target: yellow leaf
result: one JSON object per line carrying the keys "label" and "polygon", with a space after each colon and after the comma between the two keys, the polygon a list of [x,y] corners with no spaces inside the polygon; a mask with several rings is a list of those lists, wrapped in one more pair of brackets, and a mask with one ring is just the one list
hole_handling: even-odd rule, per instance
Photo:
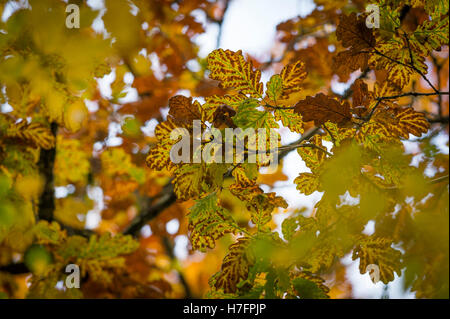
{"label": "yellow leaf", "polygon": [[243,280],[247,279],[248,273],[253,261],[252,255],[248,252],[248,247],[250,243],[250,239],[245,237],[237,239],[239,240],[230,246],[227,254],[224,259],[220,272],[216,276],[214,285],[216,289],[223,289],[225,293],[232,293],[236,292],[238,283]]}
{"label": "yellow leaf", "polygon": [[246,99],[245,96],[239,95],[225,95],[221,96],[217,95],[211,95],[213,96],[205,97],[206,102],[205,105],[216,108],[224,104],[233,108],[233,109],[237,109],[240,104]]}
{"label": "yellow leaf", "polygon": [[278,100],[278,104],[286,106],[290,106],[294,104],[298,101],[300,97],[298,93],[302,90],[301,86],[303,82],[307,75],[307,73],[305,70],[305,64],[299,60],[295,62],[287,65],[282,69],[280,75],[282,82],[282,91],[280,99]]}
{"label": "yellow leaf", "polygon": [[25,176],[19,176],[16,181],[15,186],[16,191],[24,198],[28,200],[37,199],[40,195],[43,189],[44,185],[44,179],[39,175],[27,175]]}
{"label": "yellow leaf", "polygon": [[86,123],[88,118],[88,111],[83,101],[79,100],[73,103],[68,106],[64,113],[64,124],[66,128],[73,132],[80,130]]}
{"label": "yellow leaf", "polygon": [[310,173],[301,173],[294,181],[295,184],[297,184],[297,188],[300,192],[306,194],[304,195],[309,195],[313,193],[315,191],[319,191],[319,184],[320,186],[319,178],[317,175]]}
{"label": "yellow leaf", "polygon": [[150,168],[159,170],[166,169],[170,171],[174,169],[174,164],[170,158],[170,153],[172,146],[178,141],[170,139],[170,133],[178,127],[170,118],[168,120],[157,125],[155,129],[155,135],[158,140],[158,143],[150,149],[149,153],[146,159],[146,163]]}
{"label": "yellow leaf", "polygon": [[45,149],[49,149],[55,146],[55,138],[52,133],[51,130],[38,123],[27,123],[27,121],[22,121],[16,124],[13,124],[8,128],[6,133],[8,137],[18,138],[27,141],[31,142],[37,146]]}
{"label": "yellow leaf", "polygon": [[263,190],[257,185],[248,186],[244,186],[240,184],[233,184],[229,186],[229,188],[230,192],[240,200],[250,202],[256,195],[264,193],[263,192]]}
{"label": "yellow leaf", "polygon": [[223,176],[227,169],[225,165],[219,164],[213,164],[209,165],[201,164],[183,164],[176,169],[174,178],[172,182],[174,185],[174,191],[178,199],[183,200],[196,199],[200,197],[204,194],[212,192],[218,189],[222,184],[223,180]]}
{"label": "yellow leaf", "polygon": [[[298,153],[305,162],[307,167],[311,169],[314,172],[318,170],[326,157],[326,153],[315,147],[299,147],[297,150]],[[322,139],[319,135],[315,135],[309,142],[323,149],[322,143]]]}
{"label": "yellow leaf", "polygon": [[[401,266],[400,264],[401,252],[391,247],[392,241],[385,238],[371,236],[362,239],[353,252],[352,259],[353,260],[360,258],[360,263],[359,267],[361,275],[362,274],[369,270],[368,265],[375,265],[379,270],[379,280],[386,284],[394,280],[394,271],[400,276],[401,274]],[[377,276],[371,276],[374,281]]]}
{"label": "yellow leaf", "polygon": [[219,85],[222,88],[234,88],[241,91],[244,94],[248,94],[252,97],[257,98],[261,98],[263,91],[263,83],[260,82],[261,74],[260,70],[254,70],[251,62],[246,62],[240,50],[236,52],[229,50],[218,49],[210,53],[207,58],[208,68],[210,71],[210,79],[221,81]]}
{"label": "yellow leaf", "polygon": [[195,205],[190,210],[188,215],[189,219],[189,224],[188,226],[191,243],[194,250],[198,250],[205,252],[207,248],[211,249],[215,247],[215,241],[223,236],[227,233],[236,233],[237,227],[230,214],[228,211],[219,205],[216,193],[212,193],[206,197],[197,201]]}
{"label": "yellow leaf", "polygon": [[391,109],[395,116],[398,121],[397,125],[391,127],[391,129],[396,129],[399,137],[409,138],[409,134],[416,135],[414,136],[420,137],[422,134],[427,132],[430,126],[430,124],[425,117],[423,113],[416,112],[411,106],[407,108],[397,108]]}
{"label": "yellow leaf", "polygon": [[[69,139],[65,138],[61,135],[58,135],[57,140],[57,147],[54,171],[55,175],[55,185],[58,186],[66,185],[70,183],[83,183],[87,178],[90,169],[89,154],[83,150],[80,141],[76,139]],[[72,168],[77,167],[77,170]]]}

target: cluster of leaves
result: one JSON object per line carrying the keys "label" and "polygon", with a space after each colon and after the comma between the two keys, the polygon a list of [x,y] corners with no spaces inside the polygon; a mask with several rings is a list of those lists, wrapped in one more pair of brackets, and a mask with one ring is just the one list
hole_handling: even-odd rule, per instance
{"label": "cluster of leaves", "polygon": [[[0,297],[172,297],[205,295],[214,298],[322,298],[351,296],[342,258],[348,256],[357,261],[362,275],[374,264],[379,268],[379,278],[385,285],[403,273],[405,288],[413,290],[418,298],[448,297],[448,154],[437,147],[435,137],[448,135],[448,1],[376,0],[381,15],[380,28],[366,28],[365,1],[315,1],[317,6],[308,16],[295,18],[278,25],[277,55],[264,63],[235,51],[216,49],[203,60],[193,39],[205,29],[190,12],[202,11],[209,22],[221,25],[228,1],[105,0],[104,14],[80,0],[81,29],[67,29],[64,24],[64,0],[30,0],[28,6],[0,0],[1,13],[7,5],[13,14],[0,24],[0,165]],[[312,210],[290,207],[273,185],[285,179],[281,163],[275,174],[260,173],[272,162],[295,150],[307,168],[293,180],[300,196],[321,195]],[[267,133],[242,144],[244,156],[222,149],[225,128],[252,129]],[[192,144],[187,162],[173,162],[173,132],[183,128]],[[188,235],[193,260],[181,264],[173,254],[174,237]],[[60,288],[66,277],[65,265],[79,264],[82,277],[81,290]],[[285,130],[300,135],[297,142],[282,146],[279,133]],[[101,212],[101,219],[94,231],[85,229],[85,219]],[[26,289],[25,280],[16,270],[23,264],[33,275]],[[100,91],[98,80],[112,79],[109,96]],[[347,82],[348,89],[341,94],[333,92],[333,82]],[[102,19],[107,32],[98,32],[92,26],[95,19]],[[125,99],[133,88],[139,99],[131,103]],[[273,215],[285,211],[282,224],[275,224]],[[196,161],[200,154],[210,154],[214,161]],[[273,74],[265,85],[261,80],[264,70]],[[178,231],[169,230],[168,222],[178,220]],[[267,152],[257,154],[255,163],[249,159],[263,147]],[[180,90],[188,90],[191,98],[176,93]],[[168,104],[168,114],[159,110]],[[142,226],[150,225],[140,236]],[[201,133],[193,124],[200,123]],[[374,231],[366,230],[372,222]]]}
{"label": "cluster of leaves", "polygon": [[[391,216],[398,210],[417,208],[407,201],[409,196],[414,196],[414,203],[427,202],[427,208],[422,208],[418,215],[438,214],[433,223],[443,237],[449,233],[438,224],[448,220],[447,190],[429,198],[432,180],[423,174],[423,168],[410,166],[411,156],[406,155],[402,140],[427,133],[430,125],[424,114],[411,107],[395,103],[409,83],[414,72],[428,81],[425,60],[431,52],[448,44],[448,7],[425,6],[423,14],[429,16],[410,33],[401,28],[401,5],[381,2],[383,20],[379,31],[366,28],[365,15],[341,14],[335,33],[344,50],[334,55],[332,68],[342,80],[348,80],[351,72],[384,69],[387,75],[380,81],[376,81],[372,92],[361,78],[351,86],[352,101],[321,93],[301,99],[303,82],[307,75],[304,62],[298,60],[290,63],[268,81],[264,95],[260,72],[238,52],[220,49],[212,52],[207,59],[210,79],[219,80],[219,87],[234,90],[232,94],[206,97],[203,105],[181,96],[175,96],[169,102],[169,118],[157,127],[159,144],[150,151],[147,161],[151,168],[162,169],[169,165],[174,175],[173,183],[177,197],[182,200],[197,199],[188,216],[191,243],[194,249],[214,248],[215,240],[228,233],[242,235],[230,246],[220,271],[210,280],[212,297],[324,297],[328,291],[323,285],[323,280],[314,276],[329,271],[340,258],[353,251],[352,259],[359,259],[361,273],[365,273],[369,264],[377,264],[381,281],[386,284],[400,274],[408,259],[414,259],[420,245],[411,239],[403,248],[408,250],[404,254],[392,246],[399,241],[396,235],[382,230],[384,224],[398,221]],[[316,191],[324,192],[311,217],[296,214],[284,220],[282,227],[283,240],[267,226],[276,207],[287,208],[286,201],[272,193],[264,193],[256,183],[256,173],[264,163],[252,164],[238,161],[228,164],[171,164],[170,151],[176,141],[169,139],[169,130],[181,125],[191,131],[190,123],[199,119],[208,129],[221,128],[223,121],[221,115],[226,105],[233,127],[263,129],[279,128],[277,121],[294,132],[303,133],[304,122],[314,122],[316,129],[313,136],[294,145],[310,172],[299,174],[295,181],[300,192],[309,195]],[[220,202],[221,193],[227,190],[244,202],[251,215],[252,231],[241,229]],[[436,295],[448,293],[448,276],[434,283],[441,287]],[[370,236],[362,234],[366,224],[372,220],[376,221],[376,232]],[[235,182],[225,188],[223,178],[231,174]],[[441,259],[449,247],[444,245],[434,257]],[[431,277],[428,269],[417,273],[418,278]],[[411,217],[415,228],[421,228],[419,220]],[[349,197],[357,199],[357,204],[347,203]],[[199,148],[206,149],[211,141],[206,141]],[[443,191],[447,185],[439,185]]]}

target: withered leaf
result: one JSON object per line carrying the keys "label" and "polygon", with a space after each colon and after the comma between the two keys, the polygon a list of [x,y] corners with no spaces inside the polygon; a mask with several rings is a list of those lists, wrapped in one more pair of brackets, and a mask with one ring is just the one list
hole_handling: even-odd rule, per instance
{"label": "withered leaf", "polygon": [[318,127],[328,121],[341,125],[351,121],[352,117],[350,111],[350,104],[346,101],[341,102],[322,93],[320,93],[313,97],[309,96],[305,99],[300,101],[295,105],[294,110],[297,113],[301,114],[304,122],[313,121]]}

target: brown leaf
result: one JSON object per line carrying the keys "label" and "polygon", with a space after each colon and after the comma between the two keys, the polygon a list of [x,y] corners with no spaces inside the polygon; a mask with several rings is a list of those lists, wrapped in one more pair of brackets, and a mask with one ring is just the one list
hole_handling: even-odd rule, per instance
{"label": "brown leaf", "polygon": [[352,98],[352,112],[356,114],[360,117],[366,112],[370,104],[373,100],[373,93],[369,92],[367,84],[361,79],[357,79],[352,86],[353,93]]}
{"label": "brown leaf", "polygon": [[169,108],[170,106],[169,114],[174,120],[175,123],[180,124],[192,124],[193,120],[201,120],[201,106],[196,100],[193,104],[192,97],[188,97],[177,95],[169,99]]}
{"label": "brown leaf", "polygon": [[331,98],[321,92],[314,97],[309,96],[304,100],[299,101],[294,107],[295,112],[301,114],[305,122],[310,121],[314,121],[315,125],[319,126],[328,121],[341,125],[351,121],[350,106],[348,102],[346,101],[341,102],[336,99]]}
{"label": "brown leaf", "polygon": [[336,31],[337,38],[341,41],[343,46],[349,50],[340,52],[333,58],[333,68],[342,80],[344,81],[348,80],[349,74],[358,69],[364,70],[368,67],[369,53],[375,45],[376,41],[371,29],[367,28],[363,17],[357,17],[355,13],[348,15],[341,15]]}

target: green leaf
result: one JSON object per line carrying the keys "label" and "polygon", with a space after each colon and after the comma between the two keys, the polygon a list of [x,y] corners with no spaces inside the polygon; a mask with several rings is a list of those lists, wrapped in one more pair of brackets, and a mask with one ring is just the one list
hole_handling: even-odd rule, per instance
{"label": "green leaf", "polygon": [[329,298],[327,294],[314,282],[305,278],[297,278],[292,281],[293,285],[298,294],[301,299],[325,299]]}
{"label": "green leaf", "polygon": [[266,92],[268,96],[271,100],[276,102],[278,100],[282,93],[282,89],[283,81],[280,75],[276,74],[274,74],[267,83],[267,88]]}
{"label": "green leaf", "polygon": [[266,111],[262,111],[256,110],[260,103],[254,99],[248,99],[239,105],[237,110],[237,114],[233,117],[233,121],[236,126],[244,130],[248,128],[253,128],[255,129],[260,128],[264,128],[268,129],[273,128],[277,128],[279,127],[271,113]]}
{"label": "green leaf", "polygon": [[189,223],[188,227],[190,234],[190,238],[193,249],[205,252],[207,248],[211,249],[215,247],[215,241],[223,236],[227,233],[237,233],[238,228],[231,216],[229,211],[219,205],[219,200],[216,193],[214,192],[202,199],[196,201],[195,205],[190,210],[189,215],[188,213]]}

